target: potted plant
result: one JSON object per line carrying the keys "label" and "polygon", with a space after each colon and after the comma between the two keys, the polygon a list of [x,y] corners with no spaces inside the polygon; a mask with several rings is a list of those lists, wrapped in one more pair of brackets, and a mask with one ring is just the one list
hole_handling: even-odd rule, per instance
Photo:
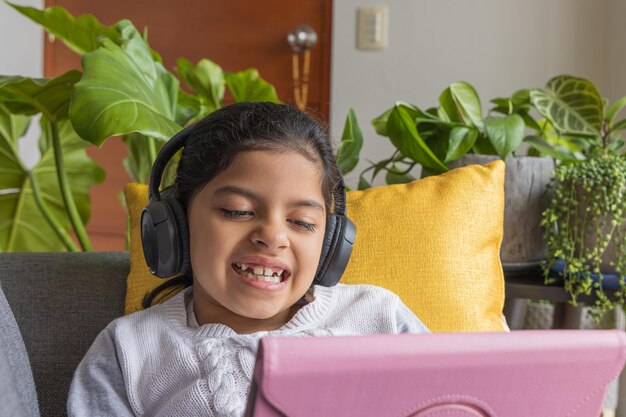
{"label": "potted plant", "polygon": [[[492,100],[495,106],[484,117],[479,96],[473,86],[463,81],[453,83],[440,94],[438,107],[424,110],[407,103],[399,102],[371,122],[380,136],[388,137],[396,149],[391,157],[372,163],[359,175],[359,189],[367,188],[379,173],[386,172],[386,183],[408,182],[414,179],[410,174],[411,169],[418,164],[422,166],[422,176],[445,172],[449,169],[473,163],[486,163],[498,157],[506,161],[505,210],[504,240],[501,251],[501,257],[504,264],[511,268],[526,267],[530,264],[538,265],[544,254],[545,250],[539,225],[543,208],[543,196],[554,165],[552,157],[572,158],[571,154],[561,150],[560,146],[547,141],[545,123],[538,122],[529,114],[532,107],[529,90],[520,90],[508,98],[500,98]],[[356,140],[353,133],[358,125],[352,111],[349,112],[340,147],[340,157],[351,156],[352,165],[345,168],[353,169],[358,157],[356,146],[362,138]],[[529,157],[516,154],[524,141],[532,148],[535,156]],[[371,174],[369,181],[365,174]],[[533,134],[526,134],[529,129]]]}
{"label": "potted plant", "polygon": [[[585,79],[564,75],[550,79],[545,89],[531,90],[532,101],[537,110],[552,123],[556,132],[565,137],[575,138],[585,159],[561,164],[555,169],[549,204],[543,215],[544,236],[548,246],[544,272],[547,283],[552,282],[555,271],[563,280],[565,289],[570,293],[572,304],[576,305],[579,295],[595,295],[595,300],[591,313],[598,320],[608,311],[619,305],[624,306],[625,299],[623,289],[626,270],[626,159],[624,155],[624,140],[618,132],[626,127],[626,119],[618,120],[617,116],[626,103],[626,96],[610,105],[602,99],[594,85]],[[609,289],[614,290],[612,297],[606,293]]]}
{"label": "potted plant", "polygon": [[[0,251],[29,251],[92,250],[85,228],[91,212],[89,194],[90,188],[105,179],[104,170],[86,155],[85,149],[89,144],[77,136],[67,116],[73,86],[80,78],[80,72],[71,71],[53,79],[45,80],[0,76],[0,178]],[[18,144],[35,115],[39,115],[42,133],[38,143],[42,156],[34,167],[28,168],[19,155]],[[71,237],[71,230],[76,235],[78,246]]]}
{"label": "potted plant", "polygon": [[[84,227],[90,214],[89,188],[104,179],[104,173],[83,151],[90,144],[101,146],[109,136],[120,135],[130,151],[123,165],[135,182],[147,182],[152,164],[161,146],[182,127],[221,107],[227,88],[234,101],[279,101],[273,86],[262,79],[255,68],[230,73],[223,71],[218,65],[206,59],[194,64],[183,58],[177,60],[177,76],[164,68],[159,54],[150,48],[146,34],[140,34],[130,21],[123,20],[107,28],[91,15],[73,16],[61,7],[55,6],[43,10],[11,5],[16,10],[42,26],[51,34],[82,56],[82,73],[75,70],[49,80],[43,80],[12,76],[0,76],[0,166],[12,167],[0,183],[0,225],[10,225],[0,227],[0,250],[26,251],[33,250],[80,250],[69,236],[74,231],[83,250],[91,250],[91,245]],[[39,164],[32,170],[25,169],[17,152],[17,142],[24,132],[28,116],[41,113],[43,133],[40,145],[43,155]],[[39,218],[30,226],[23,219]],[[181,88],[179,78],[188,86],[187,92]],[[58,177],[58,185],[51,186],[51,178]]]}

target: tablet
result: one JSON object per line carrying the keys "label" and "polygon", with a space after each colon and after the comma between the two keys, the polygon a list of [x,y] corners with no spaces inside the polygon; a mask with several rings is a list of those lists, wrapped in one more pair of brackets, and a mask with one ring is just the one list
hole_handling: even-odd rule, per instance
{"label": "tablet", "polygon": [[529,331],[503,333],[453,333],[317,337],[266,337],[261,340],[256,361],[254,375],[245,415],[249,417],[287,416],[292,417],[357,416],[438,417],[596,417],[600,415],[603,398],[609,383],[619,375],[626,359],[626,340],[624,332],[617,330],[557,330]]}

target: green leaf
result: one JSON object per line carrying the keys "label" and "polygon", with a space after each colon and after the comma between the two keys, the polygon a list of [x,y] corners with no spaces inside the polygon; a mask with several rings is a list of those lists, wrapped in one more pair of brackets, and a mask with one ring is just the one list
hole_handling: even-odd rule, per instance
{"label": "green leaf", "polygon": [[446,165],[441,162],[430,149],[419,135],[413,118],[404,106],[396,105],[389,116],[387,127],[390,140],[401,153],[416,162],[434,171],[443,172],[447,171]]}
{"label": "green leaf", "polygon": [[[44,128],[39,147],[45,150],[40,160],[30,173],[16,154],[8,154],[2,151],[8,141],[16,144],[23,132],[19,132],[25,123],[22,115],[20,127],[11,127],[10,119],[17,116],[7,116],[8,112],[0,106],[0,132],[12,131],[10,139],[0,133],[2,145],[0,149],[0,191],[0,252],[17,251],[65,251],[65,246],[42,214],[34,198],[32,176],[37,182],[45,205],[66,231],[70,231],[70,224],[58,186],[53,150]],[[91,209],[89,191],[92,186],[104,180],[104,171],[86,155],[85,148],[90,145],[75,134],[69,122],[66,118],[58,123],[64,159],[64,166],[80,216],[86,222],[90,216]]]}
{"label": "green leaf", "polygon": [[620,151],[626,142],[622,138],[618,138],[610,142],[608,146],[608,150],[616,153]]}
{"label": "green leaf", "polygon": [[479,97],[476,91],[469,83],[461,81],[459,82],[452,83],[449,88],[452,98],[455,102],[458,113],[466,124],[471,124],[480,129],[483,127],[482,110]]}
{"label": "green leaf", "polygon": [[530,91],[531,101],[539,113],[550,121],[558,132],[581,133],[595,135],[600,135],[602,122],[602,100],[594,85],[587,80],[566,75],[562,75],[549,80],[546,89],[534,89]]}
{"label": "green leaf", "polygon": [[472,150],[477,154],[488,155],[498,155],[497,151],[494,148],[489,138],[484,134],[479,134],[474,145]]}
{"label": "green leaf", "polygon": [[388,137],[387,124],[389,116],[393,110],[393,107],[392,107],[379,116],[373,119],[371,122],[376,132],[381,136]]}
{"label": "green leaf", "polygon": [[66,9],[58,6],[49,7],[44,10],[28,7],[16,5],[6,2],[12,7],[33,21],[45,27],[47,31],[62,41],[71,49],[81,55],[94,50],[100,46],[99,41],[100,38],[107,38],[117,43],[120,35],[114,26],[107,27],[103,25],[92,15],[88,14],[84,14],[77,17],[72,16]]}
{"label": "green leaf", "polygon": [[540,155],[544,156],[548,156],[561,161],[572,162],[578,160],[572,153],[568,152],[562,151],[557,148],[541,138],[537,136],[527,136],[524,140],[524,142],[528,143],[530,146],[538,151]]}
{"label": "green leaf", "polygon": [[617,115],[626,105],[626,95],[620,99],[609,106],[605,113],[605,117],[604,120],[612,127],[614,120]]}
{"label": "green leaf", "polygon": [[71,97],[74,85],[80,80],[82,74],[78,71],[72,70],[53,79],[38,79],[15,76],[0,76],[0,99],[13,114],[32,115],[41,113],[51,121],[57,121],[67,116]]}
{"label": "green leaf", "polygon": [[205,98],[208,104],[208,113],[212,112],[221,107],[226,85],[223,71],[221,67],[208,59],[202,59],[195,66],[189,61],[184,58],[177,59],[177,72],[183,81],[197,94]]}
{"label": "green leaf", "polygon": [[107,137],[134,132],[138,132],[146,136],[167,140],[180,130],[181,126],[174,121],[178,90],[178,81],[159,62],[155,62],[145,41],[135,28],[127,22],[121,22],[118,27],[125,40],[121,47],[105,38],[102,47],[83,56],[83,65],[85,72],[81,81],[75,85],[75,94],[70,107],[70,116],[75,129],[81,137],[99,146]]}
{"label": "green leaf", "polygon": [[523,109],[530,107],[530,90],[526,89],[523,89],[515,91],[510,98],[497,98],[490,101],[497,106],[490,110],[507,115],[517,113],[521,115],[522,112],[526,113]]}
{"label": "green leaf", "polygon": [[497,106],[492,109],[492,111],[493,111],[504,114],[512,114],[513,112],[513,103],[511,99],[507,98],[496,98],[491,100],[489,100]]}
{"label": "green leaf", "polygon": [[177,96],[177,100],[175,122],[181,126],[184,126],[199,119],[204,115],[209,113],[208,104],[204,98],[191,95],[186,93],[182,90],[179,90]]}
{"label": "green leaf", "polygon": [[523,106],[531,105],[530,98],[530,89],[521,89],[516,91],[512,94],[511,99],[515,109],[517,109]]}
{"label": "green leaf", "polygon": [[344,175],[352,171],[359,161],[359,156],[363,141],[362,133],[353,109],[349,107],[340,143],[339,144],[337,154],[337,161],[343,175]]}
{"label": "green leaf", "polygon": [[497,154],[504,160],[510,153],[518,148],[524,137],[524,122],[521,116],[515,114],[510,116],[500,117],[488,117],[484,119],[485,127],[485,132]]}
{"label": "green leaf", "polygon": [[276,103],[280,102],[276,92],[274,86],[261,78],[258,72],[255,68],[250,68],[245,70],[237,72],[224,74],[226,84],[233,97],[236,102],[246,102],[267,101]]}
{"label": "green leaf", "polygon": [[446,122],[451,122],[456,123],[465,124],[455,101],[452,94],[450,87],[448,87],[440,94],[439,99],[438,118]]}
{"label": "green leaf", "polygon": [[614,124],[611,128],[612,131],[617,131],[621,130],[626,129],[626,119],[623,119],[618,122]]}
{"label": "green leaf", "polygon": [[478,136],[478,132],[475,128],[461,127],[455,127],[450,131],[448,150],[444,162],[447,163],[460,158],[468,153],[474,145]]}
{"label": "green leaf", "polygon": [[387,171],[385,179],[387,184],[404,184],[415,180],[415,178],[409,174],[398,170],[395,165],[392,165],[391,169],[387,169]]}
{"label": "green leaf", "polygon": [[534,130],[537,134],[542,134],[542,128],[536,120],[532,117],[530,115],[527,111],[523,110],[519,110],[518,113],[523,119],[526,127],[527,127]]}
{"label": "green leaf", "polygon": [[[435,123],[439,122],[444,123],[439,119],[433,115],[423,111],[414,105],[405,102],[399,101],[395,104],[405,109],[415,121],[419,120]],[[382,136],[388,137],[387,124],[389,116],[394,109],[394,107],[392,107],[379,116],[373,119],[371,122],[377,133]]]}
{"label": "green leaf", "polygon": [[[0,181],[1,183],[0,190],[14,188],[19,186],[23,178],[23,173],[26,169],[19,157],[18,139],[24,135],[31,119],[25,116],[12,114],[6,107],[0,104]],[[0,192],[0,200],[3,198]]]}

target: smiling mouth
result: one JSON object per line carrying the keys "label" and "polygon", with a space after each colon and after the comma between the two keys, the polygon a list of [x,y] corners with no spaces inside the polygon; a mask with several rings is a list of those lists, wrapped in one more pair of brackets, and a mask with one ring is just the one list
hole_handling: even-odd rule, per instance
{"label": "smiling mouth", "polygon": [[278,283],[283,282],[287,279],[289,275],[288,271],[280,269],[264,267],[257,265],[250,265],[239,263],[232,263],[231,266],[237,274],[245,278],[256,281],[261,281],[271,283]]}

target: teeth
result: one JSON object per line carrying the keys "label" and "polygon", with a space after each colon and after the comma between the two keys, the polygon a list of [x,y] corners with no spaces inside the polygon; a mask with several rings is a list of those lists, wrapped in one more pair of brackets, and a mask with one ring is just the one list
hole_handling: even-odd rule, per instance
{"label": "teeth", "polygon": [[265,268],[261,266],[253,266],[242,263],[235,263],[235,265],[244,271],[248,268],[252,268],[254,274],[262,276],[270,276],[275,275],[280,277],[284,271],[283,269],[279,269]]}
{"label": "teeth", "polygon": [[245,276],[249,279],[254,280],[258,280],[266,282],[275,283],[279,283],[281,278],[273,276],[257,275],[250,272],[247,272]]}
{"label": "teeth", "polygon": [[[241,275],[249,279],[254,280],[260,280],[266,282],[277,283],[281,282],[283,271],[285,270],[279,269],[274,270],[270,268],[265,268],[261,266],[256,266],[248,265],[241,263],[235,263],[236,266],[243,271]],[[252,268],[253,272],[246,271],[247,268]]]}

